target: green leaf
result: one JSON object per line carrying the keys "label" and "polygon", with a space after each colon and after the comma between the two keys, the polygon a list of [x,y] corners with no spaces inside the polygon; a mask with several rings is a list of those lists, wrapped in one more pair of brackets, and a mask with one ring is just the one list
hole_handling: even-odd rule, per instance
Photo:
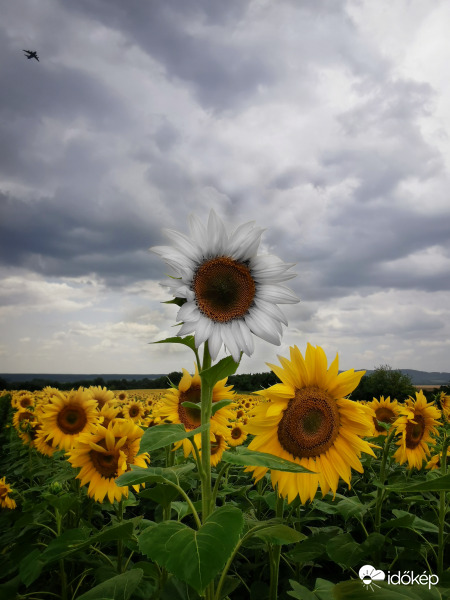
{"label": "green leaf", "polygon": [[294,580],[289,580],[292,587],[292,592],[291,590],[287,592],[288,595],[298,600],[317,600],[317,596],[312,592],[305,587]]}
{"label": "green leaf", "polygon": [[120,486],[126,486],[135,485],[148,482],[161,483],[165,483],[169,482],[173,483],[177,483],[179,477],[187,472],[192,471],[195,467],[194,463],[186,463],[188,464],[171,467],[150,467],[146,468],[140,467],[132,467],[131,471],[125,473],[116,479],[116,484]]}
{"label": "green leaf", "polygon": [[352,517],[363,517],[369,509],[368,504],[362,504],[360,500],[356,497],[345,497],[341,496],[343,499],[339,501],[336,506],[337,512],[343,516],[346,521]]}
{"label": "green leaf", "polygon": [[197,532],[181,522],[166,521],[146,529],[139,537],[140,551],[175,575],[179,579],[186,582],[200,594],[223,567],[233,551],[239,539],[243,524],[243,518],[240,510],[231,506],[224,506],[215,510]]}
{"label": "green leaf", "polygon": [[21,581],[28,587],[32,583],[40,576],[43,567],[45,563],[41,559],[41,553],[37,548],[21,560],[19,567],[19,573]]}
{"label": "green leaf", "polygon": [[276,470],[297,473],[315,473],[302,466],[274,455],[250,450],[247,447],[241,446],[236,448],[236,452],[225,451],[221,459],[225,462],[237,465],[257,467],[264,467]]}
{"label": "green leaf", "polygon": [[228,399],[223,399],[213,404],[212,405],[212,412],[211,410],[212,417],[219,410],[233,403],[233,401]]}
{"label": "green leaf", "polygon": [[186,408],[190,408],[197,411],[201,412],[201,407],[200,405],[189,401],[184,401],[186,402],[182,402],[181,405]]}
{"label": "green leaf", "polygon": [[354,580],[342,582],[335,585],[332,591],[332,598],[335,600],[360,600],[367,597],[373,600],[440,600],[441,596],[438,590],[432,588],[429,590],[427,586],[422,585],[416,586],[391,585],[386,582],[381,581],[376,583],[377,587],[373,586],[372,590],[365,587],[361,580]]}
{"label": "green leaf", "polygon": [[[411,526],[414,530],[424,531],[425,532],[438,533],[439,530],[437,525],[413,515],[413,520]],[[407,516],[412,516],[407,511],[397,510],[395,509],[391,512],[398,518],[406,517]]]}
{"label": "green leaf", "polygon": [[235,373],[240,363],[236,363],[231,356],[229,356],[222,359],[216,364],[207,369],[203,370],[200,375],[201,377],[201,381],[207,385],[212,388],[217,382]]}
{"label": "green leaf", "polygon": [[338,564],[343,565],[350,568],[356,566],[360,561],[364,553],[359,544],[355,542],[355,541],[349,533],[336,536],[327,543],[326,548],[328,555],[332,560]]}
{"label": "green leaf", "polygon": [[143,573],[142,569],[133,569],[111,578],[95,587],[77,598],[77,600],[99,600],[109,598],[113,600],[128,600],[130,598],[142,579]]}
{"label": "green leaf", "polygon": [[71,494],[65,494],[58,496],[51,494],[45,494],[44,499],[51,505],[55,508],[63,515],[77,502],[77,497]]}
{"label": "green leaf", "polygon": [[78,529],[68,530],[64,532],[57,538],[51,541],[50,543],[42,554],[42,559],[49,563],[72,554],[99,542],[108,542],[120,539],[126,539],[131,537],[133,532],[133,521],[127,521],[122,523],[108,527],[92,536],[88,537],[85,531]]}
{"label": "green leaf", "polygon": [[184,298],[178,298],[176,297],[171,300],[162,302],[162,303],[169,304],[174,304],[180,307],[185,303],[188,301]]}
{"label": "green leaf", "polygon": [[175,488],[166,484],[157,484],[156,486],[146,490],[140,491],[140,497],[149,498],[163,506],[168,506],[179,495],[179,491]]}
{"label": "green leaf", "polygon": [[429,491],[433,492],[442,491],[450,491],[450,472],[449,474],[416,484],[408,485],[402,484],[398,485],[386,486],[386,489],[391,491],[398,492],[424,492]]}
{"label": "green leaf", "polygon": [[257,530],[252,535],[266,542],[279,545],[296,543],[301,540],[306,539],[305,535],[283,524],[276,524]]}
{"label": "green leaf", "polygon": [[[183,338],[177,336],[173,337],[166,338],[166,339],[153,342],[154,344],[171,343],[176,343],[184,345],[192,349],[195,353],[196,349],[195,344],[195,337],[190,335]],[[167,303],[173,303],[172,302]]]}
{"label": "green leaf", "polygon": [[332,590],[335,584],[327,580],[322,579],[317,577],[315,584],[314,591],[317,596],[320,600],[329,600],[332,596]]}
{"label": "green leaf", "polygon": [[321,531],[320,528],[317,533],[302,541],[300,541],[294,549],[287,553],[288,557],[295,562],[302,563],[312,561],[326,553],[326,543],[335,536],[341,534],[342,530],[338,527],[328,527]]}
{"label": "green leaf", "polygon": [[206,428],[208,424],[202,425],[191,431],[186,431],[183,424],[161,424],[147,429],[142,436],[140,443],[140,452],[151,452],[160,448],[165,447],[200,433]]}

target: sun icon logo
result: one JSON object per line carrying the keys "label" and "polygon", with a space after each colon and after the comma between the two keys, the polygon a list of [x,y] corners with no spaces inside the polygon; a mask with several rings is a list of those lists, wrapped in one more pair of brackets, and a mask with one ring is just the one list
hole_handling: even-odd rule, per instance
{"label": "sun icon logo", "polygon": [[370,588],[373,592],[375,587],[381,588],[374,582],[378,581],[383,581],[385,578],[385,573],[380,570],[376,570],[373,566],[369,565],[365,565],[360,568],[359,572],[359,576],[367,590]]}

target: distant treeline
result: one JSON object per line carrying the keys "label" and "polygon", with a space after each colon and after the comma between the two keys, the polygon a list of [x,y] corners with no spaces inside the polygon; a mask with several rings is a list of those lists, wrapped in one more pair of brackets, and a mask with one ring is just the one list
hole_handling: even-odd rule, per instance
{"label": "distant treeline", "polygon": [[[178,385],[182,376],[182,372],[172,372],[168,374],[154,379],[146,377],[141,379],[108,379],[106,382],[101,376],[94,379],[83,379],[71,382],[60,382],[55,380],[35,378],[30,381],[10,382],[0,377],[0,390],[4,389],[9,391],[18,390],[39,391],[48,386],[63,390],[68,390],[75,389],[79,387],[100,386],[104,386],[111,390],[150,389],[162,389],[169,388],[171,383]],[[266,388],[280,381],[271,371],[265,373],[247,374],[233,375],[228,378],[228,384],[232,385],[238,390],[244,392],[250,392]]]}
{"label": "distant treeline", "polygon": [[[99,386],[104,386],[111,390],[150,389],[164,389],[170,387],[171,383],[177,386],[182,378],[182,372],[172,372],[166,375],[153,379],[146,377],[139,379],[109,379],[105,381],[101,376],[94,379],[83,379],[71,382],[65,382],[36,378],[31,381],[9,382],[0,377],[0,390],[21,390],[38,391],[48,386],[54,387],[62,390],[69,390],[80,387]],[[363,376],[359,385],[351,394],[352,399],[370,401],[374,398],[382,396],[403,401],[409,396],[415,397],[416,390],[412,383],[411,377],[398,370],[394,370],[388,365],[382,365],[368,375]],[[235,390],[242,392],[252,392],[267,388],[280,382],[277,376],[272,372],[233,375],[228,378],[228,384],[233,385]],[[435,392],[431,390],[423,391],[427,397],[431,398]],[[450,386],[442,386],[440,391],[450,393]]]}

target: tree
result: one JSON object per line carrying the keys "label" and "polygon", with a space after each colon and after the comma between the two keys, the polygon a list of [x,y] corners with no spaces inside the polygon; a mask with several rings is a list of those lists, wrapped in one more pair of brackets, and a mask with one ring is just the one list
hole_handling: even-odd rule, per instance
{"label": "tree", "polygon": [[370,401],[374,398],[378,398],[382,396],[403,401],[409,396],[415,396],[415,388],[410,377],[399,370],[394,370],[388,364],[377,367],[371,375],[363,376],[359,385],[352,394],[353,398],[359,400],[366,400]]}

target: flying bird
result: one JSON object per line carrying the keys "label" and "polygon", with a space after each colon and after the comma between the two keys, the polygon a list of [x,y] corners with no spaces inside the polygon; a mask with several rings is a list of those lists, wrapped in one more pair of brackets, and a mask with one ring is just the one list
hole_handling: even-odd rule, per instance
{"label": "flying bird", "polygon": [[39,63],[39,58],[36,51],[24,50],[23,50],[26,54],[27,59],[35,58]]}

